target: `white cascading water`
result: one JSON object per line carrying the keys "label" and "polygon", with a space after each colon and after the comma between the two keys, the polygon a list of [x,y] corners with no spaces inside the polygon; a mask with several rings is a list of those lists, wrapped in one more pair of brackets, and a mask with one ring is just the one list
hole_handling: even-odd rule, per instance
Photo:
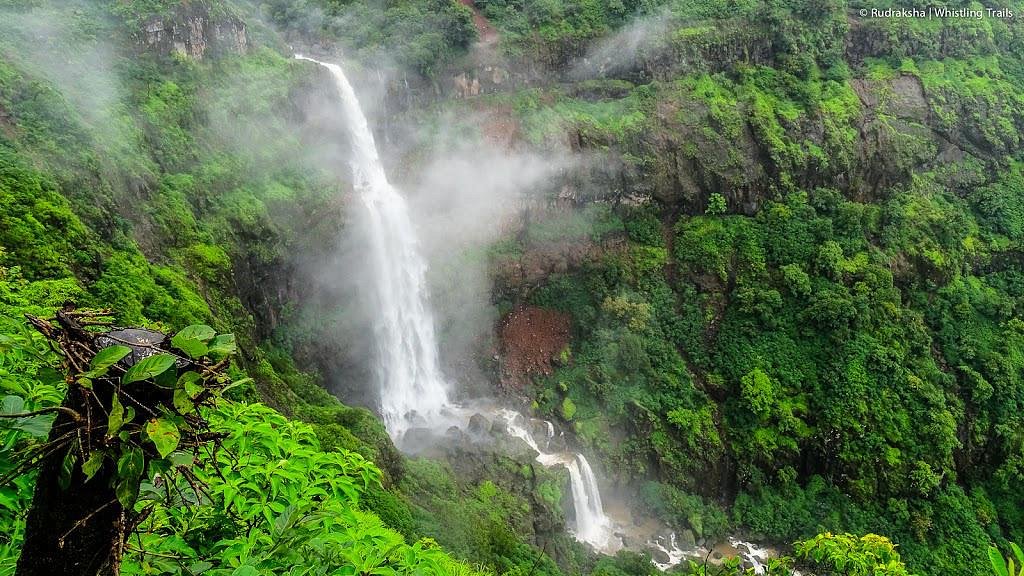
{"label": "white cascading water", "polygon": [[[604,511],[596,478],[589,464],[582,454],[564,454],[548,453],[541,449],[526,425],[522,423],[525,419],[520,413],[508,409],[497,410],[497,415],[504,420],[509,434],[523,440],[538,454],[536,460],[544,466],[564,465],[569,471],[571,489],[576,520],[576,528],[574,534],[577,540],[587,543],[599,550],[606,551],[611,546],[612,523]],[[550,422],[544,421],[548,443],[554,435],[554,427]]]}
{"label": "white cascading water", "polygon": [[370,237],[370,252],[375,278],[377,366],[382,417],[390,435],[398,440],[410,426],[420,425],[427,426],[440,418],[449,404],[447,385],[440,369],[432,314],[427,302],[426,265],[418,250],[416,238],[405,199],[389,182],[380,159],[373,136],[353,89],[340,66],[297,55],[297,59],[314,62],[329,69],[337,87],[350,138],[352,151],[351,167],[355,186],[366,212]]}
{"label": "white cascading water", "polygon": [[611,535],[611,522],[605,514],[595,476],[585,457],[581,454],[577,454],[573,460],[567,466],[569,470],[577,525],[575,534],[578,540],[588,543],[598,549],[605,549],[609,544],[609,539]]}

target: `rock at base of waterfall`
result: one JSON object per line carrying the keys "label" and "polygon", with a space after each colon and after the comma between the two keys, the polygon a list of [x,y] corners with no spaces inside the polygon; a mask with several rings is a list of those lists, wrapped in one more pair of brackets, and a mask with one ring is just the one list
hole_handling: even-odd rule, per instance
{"label": "rock at base of waterfall", "polygon": [[432,430],[428,428],[418,427],[414,427],[407,430],[401,439],[401,446],[404,451],[412,453],[422,453],[434,447],[436,443],[436,433]]}
{"label": "rock at base of waterfall", "polygon": [[651,546],[646,549],[648,553],[654,561],[660,564],[666,564],[670,563],[672,559],[668,553],[663,549]]}
{"label": "rock at base of waterfall", "polygon": [[445,433],[446,438],[452,441],[461,441],[465,435],[463,431],[457,426],[453,425],[448,428]]}
{"label": "rock at base of waterfall", "polygon": [[474,413],[469,421],[468,426],[469,433],[480,435],[488,433],[491,429],[491,422],[486,417],[479,413]]}
{"label": "rock at base of waterfall", "polygon": [[492,435],[503,436],[508,434],[508,425],[506,421],[500,418],[496,418],[493,422],[491,426],[490,431]]}
{"label": "rock at base of waterfall", "polygon": [[689,550],[695,548],[697,544],[693,530],[685,529],[679,533],[677,545],[684,550]]}
{"label": "rock at base of waterfall", "polygon": [[629,550],[635,550],[639,548],[643,543],[642,541],[635,537],[628,534],[624,534],[621,539],[623,547]]}

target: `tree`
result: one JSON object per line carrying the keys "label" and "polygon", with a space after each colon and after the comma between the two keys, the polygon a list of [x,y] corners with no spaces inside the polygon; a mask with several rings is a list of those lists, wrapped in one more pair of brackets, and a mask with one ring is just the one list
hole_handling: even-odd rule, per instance
{"label": "tree", "polygon": [[57,313],[55,323],[30,316],[30,321],[39,331],[58,344],[70,386],[61,406],[24,414],[6,414],[4,418],[25,418],[40,412],[57,412],[46,442],[29,451],[5,481],[38,467],[39,472],[26,524],[25,537],[16,572],[17,576],[82,575],[117,573],[128,537],[152,510],[135,511],[134,507],[145,473],[188,474],[187,465],[175,457],[178,449],[194,448],[213,439],[197,409],[225,389],[228,381],[221,373],[235,349],[233,335],[217,335],[209,326],[190,326],[171,338],[161,333],[143,329],[99,330],[109,313],[77,312],[72,304]]}

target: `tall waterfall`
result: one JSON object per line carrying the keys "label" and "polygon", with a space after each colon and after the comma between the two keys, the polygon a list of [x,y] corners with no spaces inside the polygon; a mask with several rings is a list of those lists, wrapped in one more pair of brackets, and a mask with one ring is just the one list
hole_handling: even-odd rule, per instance
{"label": "tall waterfall", "polygon": [[[388,181],[371,132],[353,89],[340,66],[297,55],[298,59],[314,62],[328,69],[335,80],[352,147],[351,168],[356,189],[361,199],[370,235],[370,260],[374,273],[377,362],[382,417],[391,436],[398,439],[412,426],[440,425],[449,414],[460,410],[450,404],[446,382],[440,370],[433,318],[427,301],[426,264],[419,252],[406,201]],[[524,423],[525,418],[515,410],[501,409],[495,412],[508,423],[508,433],[524,440],[538,454],[537,461],[546,466],[563,465],[569,470],[576,521],[575,538],[603,551],[614,552],[616,547],[612,541],[612,521],[605,515],[595,475],[587,461],[581,454],[546,452],[554,435],[554,425],[545,421],[546,442],[543,451]]]}
{"label": "tall waterfall", "polygon": [[374,138],[353,89],[340,66],[297,55],[298,59],[312,61],[328,69],[333,77],[338,90],[352,148],[351,168],[356,189],[361,199],[370,233],[368,257],[373,268],[375,292],[374,297],[375,335],[378,357],[376,363],[380,389],[381,411],[385,425],[392,436],[398,439],[412,425],[427,425],[438,418],[449,404],[447,386],[439,368],[438,351],[432,314],[427,302],[426,264],[419,252],[406,200],[388,181],[375,144]]}

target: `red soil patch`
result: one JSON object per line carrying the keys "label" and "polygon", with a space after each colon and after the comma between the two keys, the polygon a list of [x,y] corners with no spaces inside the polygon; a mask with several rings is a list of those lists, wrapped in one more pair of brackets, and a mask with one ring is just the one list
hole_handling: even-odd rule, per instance
{"label": "red soil patch", "polygon": [[567,314],[551,310],[528,306],[521,306],[509,314],[501,323],[499,330],[503,358],[502,367],[502,385],[520,390],[526,382],[529,375],[549,375],[553,369],[553,362],[570,341],[571,327],[571,317]]}

